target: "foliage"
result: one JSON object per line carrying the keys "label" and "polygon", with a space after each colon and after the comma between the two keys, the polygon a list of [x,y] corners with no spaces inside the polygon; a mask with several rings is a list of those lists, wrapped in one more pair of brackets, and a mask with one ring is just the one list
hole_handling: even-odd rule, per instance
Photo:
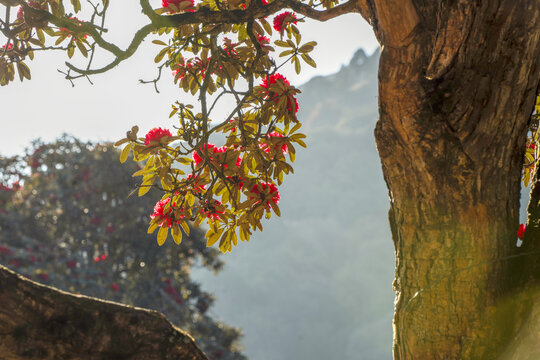
{"label": "foliage", "polygon": [[529,125],[529,130],[527,136],[527,141],[526,145],[524,162],[523,167],[522,180],[525,187],[529,186],[529,183],[531,179],[531,175],[536,171],[537,161],[539,158],[538,154],[540,142],[539,130],[540,112],[540,94],[537,94],[535,109],[531,117]]}
{"label": "foliage", "polygon": [[189,246],[179,247],[169,244],[159,249],[145,232],[148,215],[147,210],[154,202],[150,196],[141,199],[127,196],[135,184],[130,175],[137,170],[138,164],[121,165],[118,161],[118,153],[112,146],[85,143],[66,136],[51,144],[36,142],[25,157],[0,158],[0,202],[0,261],[33,279],[65,290],[161,311],[174,323],[194,335],[203,349],[213,359],[244,359],[239,350],[239,331],[214,320],[207,313],[214,299],[190,279],[190,269],[200,264],[217,272],[223,267],[218,251],[205,246],[201,232],[196,229],[184,240]]}
{"label": "foliage", "polygon": [[[144,168],[135,174],[142,176],[138,195],[143,196],[151,186],[163,191],[161,212],[150,221],[150,233],[157,229],[158,244],[163,244],[170,230],[176,244],[182,241],[182,232],[189,234],[188,222],[192,220],[197,227],[204,220],[210,228],[206,234],[208,247],[218,242],[220,251],[229,251],[241,240],[248,240],[254,230],[262,230],[262,216],[270,217],[272,212],[280,216],[278,186],[293,169],[291,165],[295,158],[296,145],[305,146],[296,114],[298,110],[297,96],[299,90],[277,71],[287,62],[293,64],[297,73],[301,71],[301,61],[316,66],[309,54],[316,44],[313,40],[304,43],[297,25],[304,20],[289,10],[275,16],[272,27],[265,17],[291,4],[253,0],[218,1],[204,0],[196,4],[190,0],[163,0],[160,8],[153,9],[147,0],[140,1],[141,10],[152,22],[136,33],[130,46],[124,51],[105,40],[105,15],[109,7],[107,0],[84,9],[79,0],[72,0],[69,6],[62,0],[40,0],[36,1],[2,0],[6,8],[6,17],[0,25],[7,39],[0,57],[0,84],[6,85],[15,78],[16,69],[21,80],[30,78],[30,70],[24,61],[39,50],[64,50],[71,59],[77,51],[88,60],[86,69],[82,70],[69,63],[66,78],[71,80],[106,71],[131,55],[146,36],[152,32],[160,38],[152,41],[160,47],[155,58],[160,74],[152,82],[156,87],[164,68],[172,70],[172,79],[184,91],[198,96],[200,102],[198,106],[176,102],[172,107],[171,117],[176,115],[179,125],[172,134],[169,129],[161,129],[161,135],[150,140],[137,137],[138,128],[134,127],[117,145],[126,144],[120,157],[123,162],[131,151],[136,161],[146,160]],[[333,17],[345,12],[357,11],[351,1],[333,13],[328,12],[338,4],[332,0],[316,4],[295,3],[295,10],[311,16]],[[103,48],[116,56],[115,60],[103,68],[91,69],[96,48]],[[212,112],[218,102],[234,99],[234,107],[223,121],[216,122]],[[227,137],[222,147],[214,146],[210,139],[221,132]],[[282,48],[278,56],[287,58],[278,65],[273,56],[276,47]],[[10,9],[19,6],[15,20],[10,19]],[[86,16],[86,21],[75,18],[67,7],[79,16]],[[280,36],[272,42],[272,36]]]}

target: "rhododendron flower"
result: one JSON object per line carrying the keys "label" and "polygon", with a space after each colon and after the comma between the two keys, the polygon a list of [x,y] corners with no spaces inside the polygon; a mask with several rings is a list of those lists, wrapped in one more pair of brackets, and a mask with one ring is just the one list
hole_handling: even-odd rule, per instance
{"label": "rhododendron flower", "polygon": [[[87,34],[75,34],[66,28],[60,28],[59,31],[67,33],[67,37],[72,37],[73,34],[73,38],[82,38],[86,39],[87,38]],[[79,23],[79,27],[81,25],[80,23],[84,23],[84,21],[80,20],[76,17],[70,17],[70,20],[72,20]]]}
{"label": "rhododendron flower", "polygon": [[12,255],[12,250],[5,246],[0,246],[0,254]]}
{"label": "rhododendron flower", "polygon": [[232,180],[230,181],[240,189],[242,188],[244,184],[242,179],[240,177],[236,176],[228,176],[225,178]]}
{"label": "rhododendron flower", "polygon": [[[39,1],[29,1],[28,0],[27,5],[33,8],[38,9],[44,10],[46,6],[41,5]],[[24,10],[22,6],[20,6],[18,10],[17,17],[18,19],[23,17],[24,14]]]}
{"label": "rhododendron flower", "polygon": [[193,178],[192,182],[193,181],[192,187],[193,185],[193,191],[197,193],[201,193],[204,190],[206,190],[206,185],[202,184],[200,184],[200,180],[197,176],[193,177],[193,175],[194,174],[189,174],[186,180],[188,182]]}
{"label": "rhododendron flower", "polygon": [[[262,143],[258,146],[264,151],[268,154],[270,151],[269,145],[265,143]],[[267,135],[268,138],[275,137],[284,137],[284,135],[277,132],[272,132]],[[281,150],[284,155],[287,153],[287,144],[282,144],[281,146]],[[275,145],[276,150],[279,146],[280,145]]]}
{"label": "rhododendron flower", "polygon": [[[292,112],[297,113],[299,109],[297,99],[293,96],[287,94],[287,90],[290,85],[289,81],[282,75],[276,72],[275,74],[265,77],[260,85],[262,87],[267,90],[264,92],[269,100],[270,98],[274,103],[278,103],[279,99],[279,96],[286,95],[287,97],[287,110],[292,113]],[[286,89],[282,94],[277,94],[270,90],[271,85],[278,83],[278,82],[282,84]],[[293,105],[293,100],[294,102],[294,108]]]}
{"label": "rhododendron flower", "polygon": [[237,43],[233,43],[229,38],[225,37],[224,40],[223,49],[226,54],[231,57],[234,58],[238,57],[238,53],[236,49],[234,48],[238,45]]}
{"label": "rhododendron flower", "polygon": [[[174,11],[179,10],[182,8],[183,11],[193,12],[196,10],[192,9],[188,9],[194,7],[194,0],[162,0],[162,7],[165,8],[170,8],[176,10]],[[176,5],[172,8],[171,5]],[[181,3],[186,3],[184,4]]]}
{"label": "rhododendron flower", "polygon": [[69,268],[75,268],[77,264],[77,261],[75,260],[71,260],[67,262],[66,261],[66,266]]}
{"label": "rhododendron flower", "polygon": [[524,236],[526,228],[526,224],[520,224],[519,227],[517,234],[518,238],[523,241],[524,240]]}
{"label": "rhododendron flower", "polygon": [[115,231],[115,227],[112,225],[108,225],[110,226],[107,226],[105,230],[107,234],[108,233],[111,233]]}
{"label": "rhododendron flower", "polygon": [[145,139],[145,146],[150,146],[151,141],[160,142],[161,138],[166,137],[172,137],[172,136],[171,132],[167,129],[157,128],[153,128],[146,134]]}
{"label": "rhododendron flower", "polygon": [[260,44],[262,45],[266,45],[270,43],[270,39],[267,37],[262,35],[258,35],[258,39],[257,39]]}
{"label": "rhododendron flower", "polygon": [[221,203],[222,202],[218,201],[211,202],[213,203],[207,202],[204,206],[202,211],[206,216],[208,218],[215,219],[215,220],[219,219],[219,214],[224,214],[224,210],[220,210],[220,208],[223,208]]}
{"label": "rhododendron flower", "polygon": [[[154,211],[152,215],[150,215],[151,219],[157,219],[157,222],[160,227],[166,226],[170,228],[175,220],[173,212],[173,207],[177,204],[174,201],[171,206],[165,214],[164,210],[165,206],[170,202],[171,198],[166,198],[166,199],[158,201],[154,207]],[[177,224],[180,221],[176,221]]]}
{"label": "rhododendron flower", "polygon": [[282,74],[276,73],[275,74],[265,77],[260,85],[262,87],[268,90],[270,86],[270,85],[274,84],[279,81],[287,85],[288,86],[290,86],[290,83]]}
{"label": "rhododendron flower", "polygon": [[111,283],[110,286],[111,290],[116,291],[120,290],[119,289],[119,286],[115,283]]}
{"label": "rhododendron flower", "polygon": [[292,12],[286,11],[276,16],[273,21],[273,28],[277,31],[282,32],[289,23],[297,24],[297,20],[296,15]]}
{"label": "rhododendron flower", "polygon": [[[206,149],[208,149],[208,154],[212,154],[216,153],[218,148],[213,144],[209,143],[207,143],[202,146],[200,150],[202,153]],[[203,160],[203,159],[196,150],[194,150],[192,155],[196,168]]]}
{"label": "rhododendron flower", "polygon": [[[266,190],[268,187],[269,191],[268,191],[270,198],[266,198],[262,199],[263,202],[268,210],[272,206],[270,205],[270,201],[277,205],[278,204],[280,199],[280,195],[278,190],[275,184],[267,182],[261,182],[258,186],[257,184],[252,187],[251,192],[257,194],[261,195],[261,190],[266,193],[265,189]],[[259,203],[258,201],[257,204]]]}

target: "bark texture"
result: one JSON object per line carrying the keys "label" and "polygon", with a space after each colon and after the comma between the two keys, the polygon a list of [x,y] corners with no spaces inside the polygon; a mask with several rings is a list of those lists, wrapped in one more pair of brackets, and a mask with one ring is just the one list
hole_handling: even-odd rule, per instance
{"label": "bark texture", "polygon": [[540,0],[461,0],[445,1],[403,0],[366,0],[371,10],[369,18],[382,45],[379,73],[379,102],[380,118],[376,126],[375,135],[391,203],[390,218],[396,255],[394,339],[394,359],[494,359],[501,354],[528,313],[529,297],[519,293],[522,286],[511,263],[522,249],[515,247],[519,213],[520,178],[527,126],[539,84],[540,28]]}
{"label": "bark texture", "polygon": [[68,359],[117,359],[134,360],[163,359],[208,360],[189,335],[176,328],[160,313],[96,299],[67,293],[36,283],[0,266],[0,354],[0,359],[16,360],[21,359],[57,360]]}

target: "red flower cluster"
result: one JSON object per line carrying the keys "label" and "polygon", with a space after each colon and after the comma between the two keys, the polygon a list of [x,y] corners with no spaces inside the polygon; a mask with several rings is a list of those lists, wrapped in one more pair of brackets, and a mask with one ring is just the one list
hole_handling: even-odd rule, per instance
{"label": "red flower cluster", "polygon": [[[265,204],[267,209],[270,209],[270,201],[277,205],[278,204],[280,199],[280,195],[278,190],[275,184],[268,182],[261,182],[258,186],[257,184],[252,187],[251,192],[256,194],[261,195],[261,191],[266,193],[266,189],[268,188],[269,189],[268,193],[270,196],[269,200],[265,197],[262,198],[263,204]],[[257,204],[259,203],[258,201]]]}
{"label": "red flower cluster", "polygon": [[[265,143],[261,143],[259,146],[264,152],[268,154],[270,151],[269,145]],[[268,138],[275,137],[284,137],[284,135],[277,132],[272,132],[267,135]],[[282,153],[285,155],[287,152],[287,144],[282,144],[281,149]],[[280,146],[276,145],[276,149]]]}
{"label": "red flower cluster", "polygon": [[[154,211],[152,215],[150,215],[150,219],[157,219],[157,222],[160,227],[166,226],[170,228],[175,220],[173,212],[173,207],[177,204],[174,201],[171,206],[165,214],[164,207],[170,202],[171,198],[166,198],[166,199],[158,201],[154,207]],[[180,221],[176,221],[177,224]]]}
{"label": "red flower cluster", "polygon": [[296,15],[292,12],[286,11],[276,16],[273,21],[273,28],[277,31],[282,32],[289,23],[297,24],[297,19]]}
{"label": "red flower cluster", "polygon": [[[206,189],[206,185],[200,183],[199,178],[196,176],[195,176],[192,181],[193,181],[193,191],[197,193],[200,193]],[[187,178],[185,179],[189,182],[191,178],[192,180],[193,174],[189,174]]]}
{"label": "red flower cluster", "polygon": [[162,0],[162,7],[165,8],[169,8],[171,4],[175,5],[177,9],[179,6],[180,8],[180,4],[184,2],[185,2],[189,3],[184,10],[185,11],[193,12],[196,10],[190,9],[187,8],[193,8],[194,6],[194,0]]}
{"label": "red flower cluster", "polygon": [[119,286],[115,283],[111,283],[110,286],[111,290],[116,292],[117,291],[119,290]]}
{"label": "red flower cluster", "polygon": [[167,285],[164,289],[166,293],[172,296],[178,304],[182,304],[182,300],[178,292],[171,284],[171,280],[167,278],[164,281]]}
{"label": "red flower cluster", "polygon": [[158,142],[164,137],[172,137],[172,136],[171,132],[167,129],[157,128],[153,128],[146,134],[145,139],[145,146],[149,146],[152,141]]}
{"label": "red flower cluster", "polygon": [[219,201],[215,201],[211,203],[210,202],[206,202],[206,204],[204,204],[202,212],[206,215],[207,218],[211,218],[216,220],[219,219],[219,214],[224,214],[224,210],[220,210],[221,207],[222,209],[222,203]]}
{"label": "red flower cluster", "polygon": [[[200,152],[202,153],[207,149],[209,155],[214,155],[223,154],[227,152],[228,148],[224,146],[218,148],[213,144],[209,143],[202,145]],[[196,150],[194,150],[192,156],[195,166],[196,167],[203,162],[203,159]],[[240,156],[239,155],[236,162],[236,166],[239,167],[241,166],[241,162],[242,160]],[[212,158],[211,156],[211,160],[215,160]]]}
{"label": "red flower cluster", "polygon": [[523,241],[524,240],[524,236],[526,228],[526,224],[520,224],[519,227],[517,234],[518,238]]}
{"label": "red flower cluster", "polygon": [[233,43],[229,38],[225,37],[224,39],[223,48],[224,51],[229,57],[236,58],[238,57],[238,53],[236,49],[234,48],[238,45],[237,43]]}
{"label": "red flower cluster", "polygon": [[[297,113],[299,109],[297,99],[293,96],[287,94],[287,89],[290,85],[289,81],[282,75],[276,72],[275,74],[265,77],[260,85],[262,87],[266,89],[265,93],[268,99],[270,99],[276,103],[279,101],[279,97],[284,95],[288,95],[287,102],[287,110],[292,113]],[[286,89],[282,94],[278,94],[274,92],[269,90],[271,86],[279,81]],[[293,100],[294,102],[294,108],[293,105]]]}
{"label": "red flower cluster", "polygon": [[100,261],[105,261],[107,259],[107,255],[105,254],[101,254],[103,255],[97,256],[94,258],[94,262],[96,263]]}
{"label": "red flower cluster", "polygon": [[177,80],[182,80],[186,73],[190,73],[194,75],[199,73],[203,79],[205,77],[206,69],[210,60],[209,56],[204,64],[200,58],[196,57],[196,58],[188,60],[186,63],[182,62],[183,63],[176,64],[175,69],[173,69],[172,73],[175,79],[175,84]]}
{"label": "red flower cluster", "polygon": [[258,35],[258,39],[257,39],[260,44],[264,46],[264,45],[268,45],[270,42],[270,38],[267,37],[262,35]]}
{"label": "red flower cluster", "polygon": [[[60,28],[59,30],[62,32],[68,33],[67,36],[67,37],[71,37],[73,35],[74,38],[82,38],[86,39],[88,35],[84,34],[79,34],[75,35],[69,30],[65,28]],[[72,20],[79,23],[79,25],[80,26],[84,21],[77,19],[79,18],[74,17],[70,17],[70,20]]]}
{"label": "red flower cluster", "polygon": [[11,255],[13,254],[12,250],[5,246],[0,246],[0,254]]}
{"label": "red flower cluster", "polygon": [[[13,45],[10,41],[10,43],[8,43],[7,48],[8,51],[13,49]],[[6,45],[4,45],[3,44],[2,49],[6,49]]]}

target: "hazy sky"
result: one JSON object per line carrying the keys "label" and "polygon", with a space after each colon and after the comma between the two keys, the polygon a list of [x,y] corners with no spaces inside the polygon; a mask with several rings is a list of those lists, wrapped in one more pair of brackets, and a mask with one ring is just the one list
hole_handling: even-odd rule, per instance
{"label": "hazy sky", "polygon": [[[34,60],[27,62],[32,71],[32,80],[21,83],[17,79],[9,85],[0,88],[0,105],[2,109],[0,116],[0,155],[10,155],[21,153],[31,140],[40,137],[47,141],[52,140],[65,132],[81,138],[101,141],[121,139],[132,125],[139,125],[142,134],[151,128],[158,126],[172,127],[175,119],[168,119],[171,104],[176,100],[189,103],[189,98],[172,83],[173,77],[164,72],[160,86],[160,94],[156,93],[151,85],[140,85],[138,79],[152,79],[157,71],[153,59],[159,47],[146,40],[137,54],[108,73],[92,77],[93,85],[81,78],[73,88],[56,69],[62,69],[67,57],[61,53],[36,53]],[[293,85],[299,86],[313,76],[329,74],[338,71],[341,65],[347,63],[358,48],[363,48],[370,54],[378,45],[368,24],[356,13],[321,23],[310,21],[298,24],[305,42],[315,39],[319,44],[312,54],[318,65],[316,70],[304,64],[301,75],[296,75],[290,65],[282,71]],[[114,39],[123,49],[129,41],[132,31],[146,21],[135,7],[131,15],[125,13],[125,8],[112,10],[108,17],[109,34],[106,39]],[[0,36],[0,42],[6,40]]]}

